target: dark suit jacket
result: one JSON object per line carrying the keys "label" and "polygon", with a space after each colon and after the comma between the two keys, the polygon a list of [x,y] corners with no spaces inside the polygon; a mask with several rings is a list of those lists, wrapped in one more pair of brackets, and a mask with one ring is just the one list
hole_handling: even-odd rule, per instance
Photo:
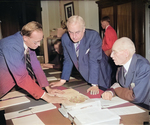
{"label": "dark suit jacket", "polygon": [[[125,82],[123,81],[122,76],[122,66],[120,69],[118,73],[117,80],[123,88],[128,88],[128,89],[125,90],[128,91],[129,88],[130,90],[131,90],[132,86],[131,88],[131,83],[133,84],[134,82],[135,87],[132,89],[134,94],[134,98],[133,102],[136,103],[144,103],[148,105],[150,105],[149,103],[150,103],[149,101],[150,97],[150,63],[146,59],[141,56],[137,54],[134,54],[130,65],[129,68],[128,73],[127,73]],[[122,93],[118,91],[122,91],[122,90],[118,88],[117,91],[117,93]],[[122,97],[124,96],[122,95],[126,92],[124,91],[125,92],[119,95]]]}
{"label": "dark suit jacket", "polygon": [[62,44],[64,53],[64,57],[63,68],[61,79],[69,80],[70,75],[74,64],[84,79],[89,83],[93,84],[97,84],[102,87],[105,88],[111,87],[110,86],[111,78],[111,69],[108,63],[108,58],[103,52],[101,47],[102,43],[101,39],[98,33],[99,32],[97,32],[93,30],[87,30],[86,28],[84,36],[80,42],[79,51],[79,55],[78,60],[75,52],[75,48],[73,43],[68,34],[66,32],[62,37]]}
{"label": "dark suit jacket", "polygon": [[40,86],[40,87],[38,86],[31,78],[28,74],[28,72],[26,69],[25,59],[24,50],[23,39],[19,31],[16,34],[12,35],[1,40],[0,41],[0,97],[2,97],[4,95],[16,84],[22,88],[30,93],[33,97],[37,99],[41,97],[44,92],[45,91],[40,88],[41,86],[42,87],[48,86],[48,83],[45,75],[36,56],[35,51],[31,50],[30,51],[31,64],[34,72],[36,76],[38,82]]}

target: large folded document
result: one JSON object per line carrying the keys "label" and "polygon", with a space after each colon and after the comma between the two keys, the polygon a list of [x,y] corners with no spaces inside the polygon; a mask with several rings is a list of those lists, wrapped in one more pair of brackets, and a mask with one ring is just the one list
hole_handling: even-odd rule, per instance
{"label": "large folded document", "polygon": [[81,111],[82,110],[72,111],[68,112],[72,115],[74,115],[73,124],[78,125],[119,125],[120,120],[120,116],[119,116],[112,112],[108,109],[102,109],[95,107],[89,107],[91,108],[87,108]]}

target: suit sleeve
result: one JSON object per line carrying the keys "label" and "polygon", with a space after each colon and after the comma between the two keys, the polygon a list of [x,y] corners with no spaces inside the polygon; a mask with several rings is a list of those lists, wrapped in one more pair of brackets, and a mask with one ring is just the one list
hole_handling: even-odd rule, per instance
{"label": "suit sleeve", "polygon": [[73,62],[72,62],[68,52],[67,49],[67,44],[66,46],[67,42],[68,44],[69,38],[66,33],[65,36],[64,34],[62,38],[61,41],[62,39],[62,44],[64,57],[63,68],[62,72],[61,79],[68,80],[69,80],[73,66]]}
{"label": "suit sleeve", "polygon": [[49,86],[49,84],[45,75],[38,60],[36,55],[35,51],[31,51],[30,54],[31,64],[34,72],[36,76],[38,82],[40,86],[40,87],[44,87]]}
{"label": "suit sleeve", "polygon": [[[102,51],[101,47],[102,43],[101,39],[98,33],[97,32],[92,36],[90,44],[89,58],[88,62],[89,61],[89,83],[94,84],[98,84],[100,70],[99,72],[100,69],[101,71],[99,63],[101,61],[102,57]],[[102,78],[101,76],[100,80]]]}
{"label": "suit sleeve", "polygon": [[19,86],[31,94],[34,98],[38,99],[43,95],[44,91],[44,90],[41,89],[31,78],[28,74],[27,70],[26,69],[25,63],[24,52],[20,46],[16,45],[11,45],[13,46],[6,46],[3,50],[4,56],[8,67],[14,79],[18,86]]}

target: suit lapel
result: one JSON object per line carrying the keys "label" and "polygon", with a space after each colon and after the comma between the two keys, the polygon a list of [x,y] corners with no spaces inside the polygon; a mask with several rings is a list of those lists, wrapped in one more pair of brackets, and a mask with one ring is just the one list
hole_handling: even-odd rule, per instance
{"label": "suit lapel", "polygon": [[85,37],[80,41],[79,52],[79,63],[81,59],[85,54],[86,48],[86,42]]}
{"label": "suit lapel", "polygon": [[129,87],[132,82],[133,82],[134,78],[134,77],[136,66],[137,59],[135,54],[134,54],[130,65],[128,71],[127,75],[126,76],[126,80],[127,78],[125,85],[125,87]]}
{"label": "suit lapel", "polygon": [[72,41],[68,41],[70,42],[68,47],[68,51],[73,62],[76,68],[78,68],[78,63],[76,54],[74,45]]}

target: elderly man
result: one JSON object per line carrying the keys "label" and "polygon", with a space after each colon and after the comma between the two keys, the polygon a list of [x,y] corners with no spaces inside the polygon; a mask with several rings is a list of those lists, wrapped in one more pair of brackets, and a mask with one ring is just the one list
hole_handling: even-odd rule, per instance
{"label": "elderly man", "polygon": [[74,64],[76,68],[80,73],[85,80],[92,85],[87,91],[87,92],[91,91],[91,94],[98,94],[100,88],[105,90],[110,87],[111,83],[111,69],[107,61],[107,57],[108,58],[103,52],[101,48],[102,42],[98,32],[91,30],[85,29],[85,23],[82,17],[76,15],[70,17],[67,22],[68,33],[65,33],[62,37],[62,43],[64,54],[63,70],[62,73],[61,80],[57,82],[54,82],[50,83],[51,87],[64,85],[63,84],[68,80],[69,80],[73,66]]}
{"label": "elderly man", "polygon": [[133,43],[130,39],[126,37],[122,37],[115,42],[112,48],[112,51],[111,56],[114,61],[116,65],[120,65],[119,69],[118,69],[116,77],[117,83],[115,83],[109,88],[111,89],[106,91],[102,94],[102,98],[107,100],[111,100],[113,96],[117,95],[118,96],[123,99],[136,103],[143,103],[147,105],[150,105],[149,103],[150,81],[150,63],[146,59],[141,56],[137,54],[135,54],[135,47]]}
{"label": "elderly man", "polygon": [[[36,49],[39,45],[40,47],[40,42],[43,38],[43,34],[42,25],[37,22],[33,21],[23,26],[22,31],[15,34],[0,40],[0,98],[6,94],[8,92],[16,85],[17,85],[28,92],[30,94],[36,99],[42,98],[43,99],[48,102],[53,103],[58,103],[62,102],[67,99],[57,97],[53,97],[48,95],[47,92],[55,94],[60,92],[62,91],[56,90],[52,90],[49,86],[49,84],[42,69],[38,60],[37,59],[34,49]],[[42,88],[42,87],[46,89],[46,93]]]}

